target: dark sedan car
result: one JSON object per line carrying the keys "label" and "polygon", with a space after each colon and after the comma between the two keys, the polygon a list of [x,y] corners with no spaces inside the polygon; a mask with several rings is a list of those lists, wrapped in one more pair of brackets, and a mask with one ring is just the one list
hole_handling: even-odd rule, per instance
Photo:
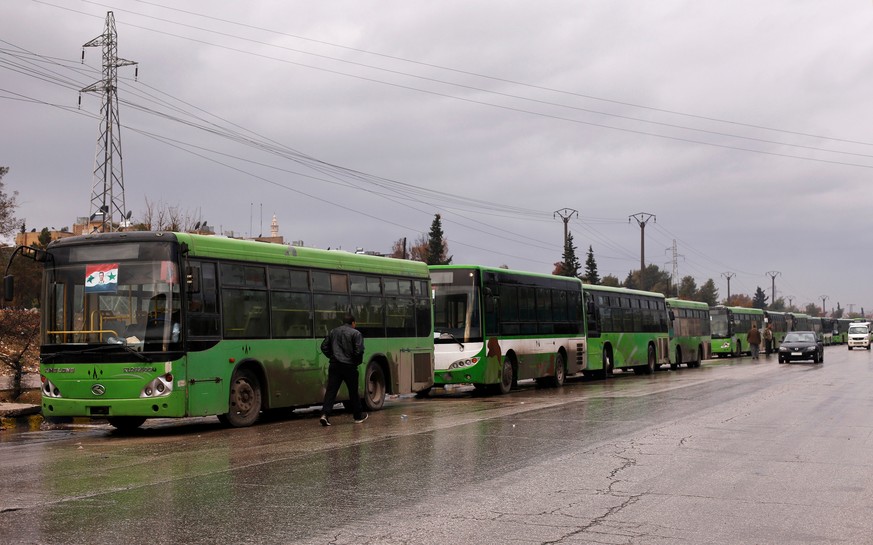
{"label": "dark sedan car", "polygon": [[778,359],[780,364],[796,360],[810,360],[814,363],[823,363],[823,344],[814,331],[796,331],[787,333],[778,350]]}

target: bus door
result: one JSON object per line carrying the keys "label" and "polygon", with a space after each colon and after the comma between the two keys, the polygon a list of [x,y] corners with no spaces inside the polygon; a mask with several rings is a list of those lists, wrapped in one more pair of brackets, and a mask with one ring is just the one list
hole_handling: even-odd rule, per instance
{"label": "bus door", "polygon": [[186,378],[188,414],[194,416],[226,413],[228,409],[230,378],[225,376],[227,372],[228,358],[221,353],[219,341],[221,337],[216,268],[216,263],[192,261],[186,268],[186,305],[185,322],[187,355],[186,360]]}

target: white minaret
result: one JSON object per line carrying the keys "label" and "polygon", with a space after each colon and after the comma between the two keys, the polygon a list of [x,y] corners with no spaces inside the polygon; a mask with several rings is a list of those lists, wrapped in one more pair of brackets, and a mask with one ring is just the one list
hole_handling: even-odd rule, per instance
{"label": "white minaret", "polygon": [[278,238],[279,236],[279,227],[277,218],[275,214],[274,214],[272,218],[271,225],[271,237],[274,238]]}

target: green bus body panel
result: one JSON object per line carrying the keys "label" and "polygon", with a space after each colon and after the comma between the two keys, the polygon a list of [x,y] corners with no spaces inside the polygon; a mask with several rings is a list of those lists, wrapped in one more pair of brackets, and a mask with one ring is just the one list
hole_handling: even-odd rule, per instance
{"label": "green bus body panel", "polygon": [[[709,357],[711,348],[711,335],[703,333],[698,335],[684,335],[675,333],[675,322],[682,319],[678,318],[669,322],[670,352],[670,363],[676,365],[693,361],[699,362]],[[684,300],[676,298],[666,298],[667,310],[677,310],[682,309],[706,312],[706,329],[709,330],[709,305],[703,302]],[[676,357],[679,351],[682,355],[681,361]]]}
{"label": "green bus body panel", "polygon": [[[585,370],[590,371],[602,371],[604,367],[604,350],[608,347],[612,355],[612,364],[614,369],[639,367],[647,365],[648,355],[648,349],[650,345],[654,347],[656,365],[669,364],[669,337],[667,331],[651,332],[602,332],[596,336],[592,336],[590,331],[586,331],[588,355]],[[663,294],[656,292],[607,286],[583,284],[583,292],[593,295],[599,293],[610,295],[642,296],[648,298],[654,298],[664,304],[666,299]],[[663,320],[669,320],[664,309]]]}
{"label": "green bus body panel", "polygon": [[[97,364],[42,364],[40,374],[59,390],[63,397],[51,397],[42,392],[43,415],[47,417],[88,416],[145,416],[161,418],[187,416],[186,390],[178,385],[181,380],[184,385],[185,367],[184,358],[171,362],[157,362],[147,363],[136,360],[129,363]],[[150,382],[171,372],[174,378],[172,391],[166,396],[140,397],[142,391]],[[105,389],[105,393],[98,395],[92,389],[98,384]],[[227,403],[225,399],[225,413]]]}

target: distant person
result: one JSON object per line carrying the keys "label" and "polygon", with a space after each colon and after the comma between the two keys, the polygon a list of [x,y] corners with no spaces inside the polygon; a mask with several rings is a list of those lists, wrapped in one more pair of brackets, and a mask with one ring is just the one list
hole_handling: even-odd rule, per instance
{"label": "distant person", "polygon": [[747,335],[747,340],[749,344],[751,353],[752,359],[759,359],[759,352],[761,341],[761,334],[757,327],[757,323],[753,323],[752,326]]}
{"label": "distant person", "polygon": [[364,348],[363,336],[356,328],[356,319],[350,314],[346,314],[343,320],[343,324],[331,330],[321,345],[321,351],[329,358],[328,379],[320,420],[321,426],[330,426],[330,418],[339,388],[344,383],[347,389],[355,423],[362,423],[368,418],[368,414],[362,412],[361,404],[358,389],[359,376],[358,367],[363,361]]}
{"label": "distant person", "polygon": [[773,340],[773,333],[771,328],[771,324],[768,322],[765,327],[763,334],[765,345],[765,354],[768,355],[774,351]]}

